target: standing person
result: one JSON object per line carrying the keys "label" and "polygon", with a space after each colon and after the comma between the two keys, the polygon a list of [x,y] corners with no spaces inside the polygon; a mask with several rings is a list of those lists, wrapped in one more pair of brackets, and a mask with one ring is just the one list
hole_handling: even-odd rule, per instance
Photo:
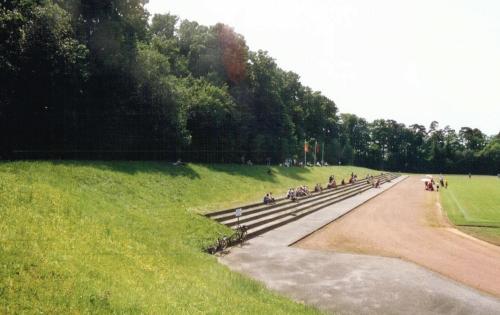
{"label": "standing person", "polygon": [[471,179],[471,173],[468,174],[469,179]]}
{"label": "standing person", "polygon": [[448,186],[448,182],[445,178],[445,187],[447,190]]}

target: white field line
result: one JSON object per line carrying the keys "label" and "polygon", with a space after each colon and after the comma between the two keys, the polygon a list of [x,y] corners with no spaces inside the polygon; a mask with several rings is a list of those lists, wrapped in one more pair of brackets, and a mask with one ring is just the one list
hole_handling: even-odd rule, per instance
{"label": "white field line", "polygon": [[466,220],[469,221],[473,221],[473,220],[469,215],[467,212],[461,205],[456,198],[454,194],[450,189],[449,191],[447,191],[451,194],[449,195],[453,198],[452,199],[457,206],[460,211],[463,215]]}
{"label": "white field line", "polygon": [[[452,199],[457,206],[460,211],[463,215],[466,220],[470,222],[485,223],[496,223],[488,220],[487,220],[475,218],[470,216],[466,210],[467,209],[463,208],[456,198],[454,194],[451,190],[447,191],[449,192],[452,198]],[[480,212],[480,208],[479,210],[476,206],[472,205],[472,206],[476,211]]]}

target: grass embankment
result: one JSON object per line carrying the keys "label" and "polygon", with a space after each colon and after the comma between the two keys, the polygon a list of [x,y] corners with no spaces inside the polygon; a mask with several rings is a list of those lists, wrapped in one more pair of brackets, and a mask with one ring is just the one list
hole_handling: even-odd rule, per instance
{"label": "grass embankment", "polygon": [[493,176],[473,176],[470,180],[467,175],[460,176],[456,175],[454,176],[447,176],[449,187],[441,190],[441,196],[442,204],[452,222],[465,232],[479,238],[500,246],[500,179]]}
{"label": "grass embankment", "polygon": [[260,284],[231,271],[216,262],[215,257],[202,253],[201,248],[209,244],[221,233],[229,233],[227,229],[197,214],[246,202],[260,200],[264,192],[283,193],[287,187],[305,183],[326,182],[328,175],[346,176],[353,171],[363,177],[369,170],[351,167],[337,167],[306,169],[291,169],[275,168],[273,177],[266,173],[267,167],[225,165],[175,167],[165,163],[145,162],[2,162],[0,166],[0,313],[121,313],[146,313],[153,314],[176,313],[193,314],[197,313],[228,314],[246,313],[267,314],[316,313],[314,309],[291,301],[267,290]]}

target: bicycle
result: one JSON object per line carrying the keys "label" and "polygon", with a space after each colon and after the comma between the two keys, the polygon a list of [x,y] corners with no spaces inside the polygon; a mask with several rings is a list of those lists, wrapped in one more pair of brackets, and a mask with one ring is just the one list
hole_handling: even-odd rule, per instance
{"label": "bicycle", "polygon": [[218,237],[217,241],[215,244],[215,245],[210,246],[206,249],[209,254],[214,254],[220,251],[222,252],[227,248],[229,244],[229,239],[225,236],[221,236],[223,237]]}
{"label": "bicycle", "polygon": [[240,225],[236,228],[235,233],[232,234],[230,238],[230,243],[232,244],[243,243],[246,237],[248,229],[248,227],[244,225]]}

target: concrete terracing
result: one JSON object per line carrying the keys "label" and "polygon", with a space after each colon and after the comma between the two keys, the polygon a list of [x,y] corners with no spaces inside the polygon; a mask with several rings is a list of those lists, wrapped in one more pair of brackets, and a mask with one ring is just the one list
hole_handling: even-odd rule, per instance
{"label": "concrete terracing", "polygon": [[419,266],[399,259],[364,255],[338,253],[329,251],[308,250],[289,246],[343,215],[405,179],[401,177],[389,183],[385,183],[380,189],[372,189],[356,196],[333,205],[315,213],[250,240],[244,246],[232,248],[230,253],[220,257],[220,261],[234,270],[248,275],[263,282],[266,286],[298,301],[313,305],[324,311],[344,314],[500,314],[500,300],[446,278]]}

